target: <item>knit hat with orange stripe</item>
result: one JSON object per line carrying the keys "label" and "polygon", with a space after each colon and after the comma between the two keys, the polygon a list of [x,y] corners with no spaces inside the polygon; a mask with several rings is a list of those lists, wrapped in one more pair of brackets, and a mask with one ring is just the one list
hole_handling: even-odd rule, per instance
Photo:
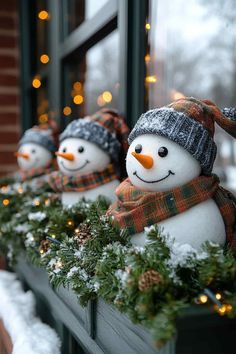
{"label": "knit hat with orange stripe", "polygon": [[60,143],[64,140],[68,138],[80,138],[91,142],[95,144],[108,154],[113,162],[118,162],[121,151],[126,153],[128,149],[128,140],[129,130],[127,126],[123,117],[118,114],[116,110],[110,109],[102,109],[91,116],[88,116],[82,119],[78,119],[71,122],[66,128],[60,136]]}
{"label": "knit hat with orange stripe", "polygon": [[175,101],[168,105],[161,108],[151,110],[141,115],[133,130],[131,132],[129,138],[129,144],[138,136],[144,134],[155,134],[163,136],[177,143],[189,152],[201,165],[203,174],[207,175],[211,174],[217,150],[214,140],[215,122],[227,132],[231,135],[236,138],[236,108],[225,108],[221,110],[210,100],[199,100],[192,97],[186,97]]}

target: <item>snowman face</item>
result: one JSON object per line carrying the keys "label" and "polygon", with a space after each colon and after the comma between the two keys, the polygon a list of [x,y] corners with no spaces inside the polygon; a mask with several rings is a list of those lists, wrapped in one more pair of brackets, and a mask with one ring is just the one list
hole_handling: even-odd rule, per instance
{"label": "snowman face", "polygon": [[107,167],[110,162],[110,156],[102,150],[95,144],[82,139],[76,138],[70,138],[63,140],[59,147],[59,152],[58,150],[57,157],[58,165],[62,173],[69,176],[81,175],[103,170]]}
{"label": "snowman face", "polygon": [[128,151],[126,161],[126,167],[128,175],[133,185],[141,189],[149,191],[166,191],[176,187],[181,186],[190,181],[201,174],[201,167],[198,161],[193,158],[190,153],[177,144],[164,137],[150,134],[146,134],[138,137],[131,144]]}
{"label": "snowman face", "polygon": [[17,153],[17,159],[19,166],[22,170],[29,170],[33,168],[38,168],[47,166],[52,158],[52,154],[45,148],[44,147],[34,143],[27,143],[22,145],[19,149]]}

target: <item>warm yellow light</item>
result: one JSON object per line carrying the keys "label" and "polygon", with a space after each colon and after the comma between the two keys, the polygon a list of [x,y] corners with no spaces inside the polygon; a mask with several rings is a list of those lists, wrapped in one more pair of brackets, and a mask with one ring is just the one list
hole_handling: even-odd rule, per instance
{"label": "warm yellow light", "polygon": [[53,234],[50,236],[54,239],[57,237],[55,236],[57,235]]}
{"label": "warm yellow light", "polygon": [[77,228],[73,231],[77,234],[79,234],[80,231],[79,228]]}
{"label": "warm yellow light", "polygon": [[39,254],[44,254],[44,250],[42,249],[41,248],[39,252],[41,253]]}
{"label": "warm yellow light", "polygon": [[32,86],[37,89],[38,88],[41,86],[41,82],[39,78],[34,78],[32,82]]}
{"label": "warm yellow light", "polygon": [[150,62],[151,57],[150,54],[146,54],[145,57],[145,61],[146,63]]}
{"label": "warm yellow light", "polygon": [[79,91],[81,90],[82,86],[82,85],[79,81],[75,81],[77,82],[74,82],[73,87],[74,90]]}
{"label": "warm yellow light", "polygon": [[45,202],[44,202],[46,206],[49,206],[50,204],[50,199],[46,199]]}
{"label": "warm yellow light", "polygon": [[75,95],[73,99],[73,101],[74,103],[79,105],[83,103],[84,100],[82,95]]}
{"label": "warm yellow light", "polygon": [[151,27],[150,23],[146,23],[145,28],[147,29],[145,30],[150,30],[151,28]]}
{"label": "warm yellow light", "polygon": [[233,305],[227,304],[226,306],[226,310],[227,312],[231,312],[233,307],[231,306]]}
{"label": "warm yellow light", "polygon": [[72,112],[71,108],[69,106],[65,106],[63,109],[63,114],[66,116],[70,115]]}
{"label": "warm yellow light", "polygon": [[38,119],[39,121],[39,123],[46,123],[48,120],[48,114],[45,113],[45,114],[40,115]]}
{"label": "warm yellow light", "polygon": [[41,20],[45,20],[49,19],[49,13],[47,11],[43,10],[38,13],[38,18]]}
{"label": "warm yellow light", "polygon": [[151,76],[146,76],[145,81],[147,83],[156,83],[157,81],[157,77],[154,75],[149,75]]}
{"label": "warm yellow light", "polygon": [[40,57],[40,59],[41,63],[46,64],[49,62],[49,56],[46,54],[42,54]]}
{"label": "warm yellow light", "polygon": [[208,301],[208,297],[205,295],[201,295],[199,298],[200,302],[202,303],[206,303]]}
{"label": "warm yellow light", "polygon": [[35,200],[34,203],[35,206],[39,206],[40,205],[40,201],[39,200]]}
{"label": "warm yellow light", "polygon": [[68,226],[73,227],[74,225],[74,221],[72,220],[68,220],[67,223]]}
{"label": "warm yellow light", "polygon": [[21,194],[23,193],[23,188],[21,187],[18,188],[18,193]]}
{"label": "warm yellow light", "polygon": [[112,101],[112,95],[110,91],[105,91],[102,93],[102,97],[105,102],[108,103]]}
{"label": "warm yellow light", "polygon": [[185,98],[185,95],[182,93],[174,89],[172,89],[171,92],[171,100],[177,100],[183,98]]}
{"label": "warm yellow light", "polygon": [[220,300],[222,297],[223,296],[219,293],[215,293],[217,294],[215,296],[217,300]]}
{"label": "warm yellow light", "polygon": [[9,205],[10,202],[9,199],[3,199],[2,204],[3,202],[4,207],[5,206]]}
{"label": "warm yellow light", "polygon": [[106,103],[103,98],[102,95],[99,95],[97,99],[97,102],[98,106],[102,107],[102,105],[103,107]]}
{"label": "warm yellow light", "polygon": [[226,305],[222,305],[219,309],[218,307],[218,312],[220,315],[224,315],[227,310],[227,309]]}

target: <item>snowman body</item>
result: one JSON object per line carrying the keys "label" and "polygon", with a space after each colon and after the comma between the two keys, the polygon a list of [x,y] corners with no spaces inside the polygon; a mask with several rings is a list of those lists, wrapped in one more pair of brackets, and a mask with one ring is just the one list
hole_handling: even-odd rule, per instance
{"label": "snowman body", "polygon": [[[145,134],[137,137],[130,146],[128,151],[126,164],[128,175],[133,185],[143,190],[154,192],[164,192],[183,185],[189,182],[200,175],[201,169],[199,162],[192,157],[187,151],[177,144],[164,137],[150,134]],[[187,243],[199,250],[205,241],[211,241],[219,244],[224,245],[226,237],[224,222],[218,207],[213,199],[209,199],[191,208],[186,211],[164,220],[157,224],[164,234],[168,234],[181,244]],[[131,242],[140,246],[143,246],[147,240],[145,232],[132,235]]]}
{"label": "snowman body", "polygon": [[38,144],[34,143],[26,143],[21,145],[17,153],[16,153],[19,166],[22,170],[27,171],[33,169],[43,168],[48,166],[51,162],[52,156],[51,152],[44,147]]}
{"label": "snowman body", "polygon": [[[64,175],[71,176],[84,175],[92,173],[92,172],[101,171],[108,167],[110,163],[110,156],[101,149],[95,144],[80,138],[67,138],[60,144],[57,158],[59,167],[61,171]],[[65,205],[73,205],[83,198],[90,200],[96,200],[98,196],[103,196],[107,198],[112,202],[115,201],[115,189],[120,183],[117,179],[94,188],[82,191],[83,192],[62,192],[62,203]]]}

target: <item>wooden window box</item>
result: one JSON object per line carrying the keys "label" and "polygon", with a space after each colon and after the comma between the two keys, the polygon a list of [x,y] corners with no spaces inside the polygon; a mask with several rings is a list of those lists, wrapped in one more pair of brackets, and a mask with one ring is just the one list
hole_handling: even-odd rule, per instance
{"label": "wooden window box", "polygon": [[30,288],[35,293],[37,301],[37,310],[42,319],[56,329],[62,341],[62,353],[67,354],[81,353],[132,354],[201,354],[235,354],[236,319],[233,320],[211,313],[203,307],[192,308],[185,312],[177,321],[177,336],[170,341],[167,345],[158,351],[154,346],[151,335],[148,330],[139,325],[135,325],[124,315],[120,313],[110,305],[106,304],[103,300],[90,301],[86,308],[81,307],[75,294],[70,289],[66,289],[62,287],[56,291],[49,285],[47,275],[45,271],[34,267],[28,264],[21,258],[15,270],[27,288]]}

